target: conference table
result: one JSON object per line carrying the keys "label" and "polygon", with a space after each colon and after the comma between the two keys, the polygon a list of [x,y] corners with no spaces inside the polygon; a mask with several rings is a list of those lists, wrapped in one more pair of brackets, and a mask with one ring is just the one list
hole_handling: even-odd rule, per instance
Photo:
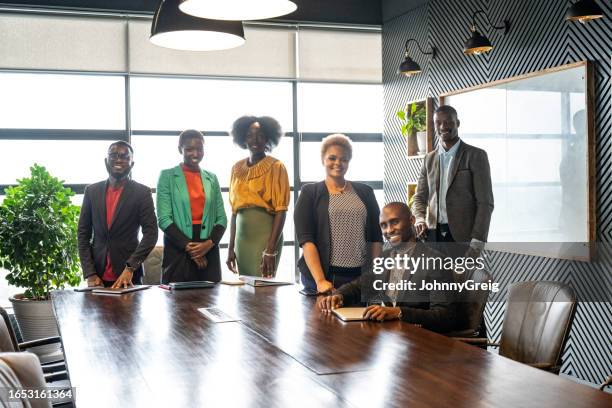
{"label": "conference table", "polygon": [[[317,407],[543,407],[548,406],[611,407],[612,399],[608,394],[403,322],[343,322],[332,315],[323,314],[315,308],[315,298],[300,295],[296,286],[262,287],[218,285],[214,288],[168,291],[157,287],[118,296],[55,290],[52,297],[71,383],[75,389],[76,407],[207,407],[211,406],[258,407],[312,406]],[[240,321],[216,323],[206,318],[198,308],[216,307]]]}

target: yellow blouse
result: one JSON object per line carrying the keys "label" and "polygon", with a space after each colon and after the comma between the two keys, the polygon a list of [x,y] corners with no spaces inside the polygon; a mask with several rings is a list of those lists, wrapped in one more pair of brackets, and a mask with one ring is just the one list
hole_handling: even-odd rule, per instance
{"label": "yellow blouse", "polygon": [[276,213],[282,211],[287,211],[290,197],[290,188],[288,176],[286,169],[282,162],[270,156],[268,156],[250,168],[247,164],[247,159],[240,160],[232,166],[230,185],[229,198],[232,209],[232,213],[236,214],[239,209],[251,207],[258,207],[263,208],[270,213]]}

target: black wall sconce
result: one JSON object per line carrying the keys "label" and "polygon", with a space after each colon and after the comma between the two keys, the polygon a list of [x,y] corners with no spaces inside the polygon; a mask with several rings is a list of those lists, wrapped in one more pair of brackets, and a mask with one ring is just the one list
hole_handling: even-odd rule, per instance
{"label": "black wall sconce", "polygon": [[580,0],[568,7],[566,14],[566,20],[574,21],[578,21],[581,23],[586,23],[592,20],[604,17],[603,16],[603,11],[599,5],[593,0]]}
{"label": "black wall sconce", "polygon": [[476,29],[475,18],[478,14],[483,14],[486,18],[486,20],[490,27],[499,30],[504,30],[504,34],[508,34],[510,27],[510,22],[505,19],[502,26],[496,26],[492,25],[488,16],[483,10],[476,10],[472,16],[472,24],[470,28],[472,35],[466,42],[463,51],[465,55],[479,55],[488,52],[494,48],[487,37],[483,35]]}
{"label": "black wall sconce", "polygon": [[425,55],[432,55],[431,59],[435,58],[437,52],[436,48],[432,46],[430,52],[425,52],[418,43],[415,39],[411,38],[406,41],[405,46],[405,50],[404,61],[400,65],[398,73],[402,74],[408,77],[420,73],[422,70],[419,64],[415,61],[409,56],[408,47],[409,42],[415,42],[420,52]]}

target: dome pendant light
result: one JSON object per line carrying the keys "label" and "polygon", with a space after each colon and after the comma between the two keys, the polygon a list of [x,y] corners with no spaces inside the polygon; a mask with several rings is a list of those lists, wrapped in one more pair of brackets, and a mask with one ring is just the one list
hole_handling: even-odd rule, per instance
{"label": "dome pendant light", "polygon": [[581,23],[586,23],[592,20],[604,17],[603,16],[603,11],[599,5],[593,0],[580,0],[568,7],[566,14],[566,20],[574,21],[578,21]]}
{"label": "dome pendant light", "polygon": [[266,19],[282,16],[293,12],[297,9],[297,5],[293,2],[288,0],[180,0],[180,9],[185,13],[198,17],[219,20],[229,20],[244,21]]}
{"label": "dome pendant light", "polygon": [[234,48],[244,44],[245,40],[243,27],[241,21],[224,21],[208,20],[191,16],[180,11],[178,7],[180,0],[162,0],[153,18],[150,40],[153,44],[163,47],[180,50],[193,51],[208,51]]}

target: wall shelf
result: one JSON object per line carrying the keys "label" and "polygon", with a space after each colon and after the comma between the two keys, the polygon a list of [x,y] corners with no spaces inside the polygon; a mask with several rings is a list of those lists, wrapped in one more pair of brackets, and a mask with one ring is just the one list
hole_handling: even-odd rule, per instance
{"label": "wall shelf", "polygon": [[408,102],[404,108],[405,111],[415,102],[420,109],[425,109],[426,126],[424,139],[421,139],[419,144],[417,133],[415,131],[410,135],[404,137],[406,144],[406,153],[408,159],[421,159],[432,150],[433,130],[433,98],[429,98]]}

